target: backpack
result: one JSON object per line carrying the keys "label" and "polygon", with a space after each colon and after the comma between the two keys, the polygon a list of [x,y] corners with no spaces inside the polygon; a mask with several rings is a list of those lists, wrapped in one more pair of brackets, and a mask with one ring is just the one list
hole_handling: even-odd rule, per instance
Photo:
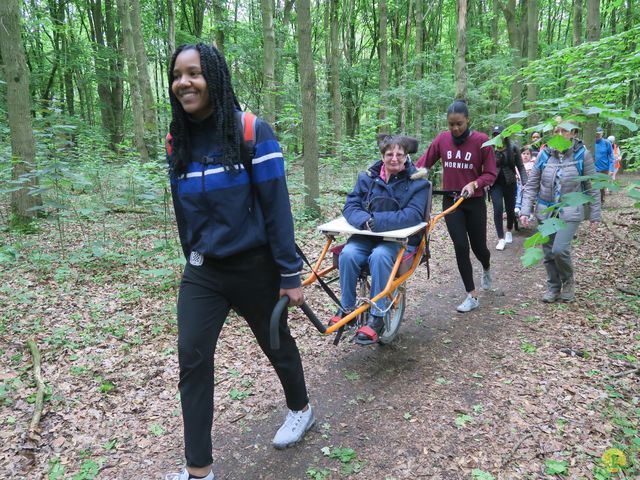
{"label": "backpack", "polygon": [[[240,136],[243,140],[240,146],[240,159],[243,166],[250,176],[251,173],[252,163],[255,152],[255,125],[257,118],[253,113],[248,112],[236,111],[236,122]],[[172,137],[169,132],[166,136],[166,150],[168,155],[171,156],[172,150],[171,141]]]}
{"label": "backpack", "polygon": [[[583,176],[583,170],[584,156],[586,149],[583,144],[577,151],[575,151],[573,156],[579,176]],[[544,147],[540,152],[537,158],[537,161],[534,167],[539,169],[542,173],[545,167],[550,155],[548,149]]]}

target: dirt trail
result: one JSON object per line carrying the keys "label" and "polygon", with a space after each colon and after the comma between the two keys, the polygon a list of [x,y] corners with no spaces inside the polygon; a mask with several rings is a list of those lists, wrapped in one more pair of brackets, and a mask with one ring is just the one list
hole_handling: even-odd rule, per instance
{"label": "dirt trail", "polygon": [[[428,281],[424,267],[411,279],[408,289],[409,304],[399,338],[392,345],[362,348],[345,342],[335,348],[326,337],[309,347],[306,335],[314,335],[310,328],[298,333],[303,351],[315,350],[311,358],[303,353],[307,375],[318,422],[301,445],[283,452],[273,450],[268,443],[280,420],[280,412],[256,417],[240,428],[217,424],[215,454],[216,479],[310,479],[305,472],[320,472],[316,478],[410,479],[415,478],[452,479],[471,478],[470,471],[476,468],[492,473],[496,478],[543,478],[544,461],[560,454],[591,455],[580,452],[596,447],[584,442],[584,434],[598,432],[602,419],[583,419],[574,409],[575,396],[592,399],[595,393],[579,357],[568,357],[560,350],[565,347],[579,349],[580,337],[590,331],[553,331],[555,313],[570,317],[572,305],[545,305],[538,301],[544,291],[544,272],[541,266],[526,271],[521,265],[522,243],[529,232],[516,233],[513,244],[501,252],[494,250],[495,237],[491,220],[489,242],[492,252],[493,291],[481,293],[481,308],[468,314],[456,313],[455,306],[461,301],[463,288],[455,265],[451,245],[442,226],[432,240],[432,277]],[[345,466],[322,454],[322,447],[354,449],[357,458]],[[585,272],[578,259],[578,284],[583,286]],[[577,430],[574,438],[567,434],[570,425]],[[579,235],[588,236],[585,224]],[[569,328],[581,328],[577,321]]]}
{"label": "dirt trail", "polygon": [[[289,320],[300,347],[317,423],[301,444],[286,451],[275,451],[269,442],[284,417],[283,390],[242,319],[230,319],[221,336],[217,347],[214,425],[214,470],[218,480],[436,479],[547,479],[550,462],[567,478],[593,478],[604,452],[614,446],[628,454],[627,478],[638,477],[640,391],[637,372],[640,344],[640,266],[640,214],[620,192],[607,198],[606,225],[593,235],[583,223],[574,246],[578,291],[575,304],[541,304],[545,277],[542,265],[526,271],[520,264],[523,240],[530,232],[517,232],[512,245],[498,253],[492,220],[489,224],[489,245],[492,255],[493,291],[481,293],[479,310],[461,315],[454,310],[464,296],[451,245],[443,224],[432,235],[431,279],[422,266],[408,283],[408,306],[398,339],[390,346],[359,347],[344,341],[335,348],[330,337],[322,336],[295,310]],[[8,307],[0,315],[0,477],[12,479],[157,480],[182,466],[182,424],[178,399],[174,279],[163,288],[140,273],[143,266],[104,259],[76,264],[56,263],[37,251],[55,244],[55,230],[43,231],[18,264],[7,268],[0,299]],[[23,345],[29,331],[43,350],[43,376],[51,389],[35,443],[25,446],[25,433],[33,410],[28,397],[33,394],[30,357]],[[335,310],[320,290],[310,288],[305,292],[311,305],[326,319]],[[138,217],[114,218],[108,231],[119,232],[140,228]],[[305,250],[312,256],[320,251],[321,237],[312,232],[299,232]],[[125,252],[134,240],[128,238],[122,242]]]}

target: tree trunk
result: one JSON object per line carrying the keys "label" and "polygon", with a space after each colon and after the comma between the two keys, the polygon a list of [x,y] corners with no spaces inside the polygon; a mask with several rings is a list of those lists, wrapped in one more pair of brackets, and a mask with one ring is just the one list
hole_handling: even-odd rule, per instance
{"label": "tree trunk", "polygon": [[[530,63],[537,59],[538,45],[538,0],[528,0],[527,20],[528,26],[527,56],[529,64]],[[527,85],[527,100],[531,103],[537,101],[537,88],[536,83],[532,82]],[[538,123],[538,119],[536,115],[532,115],[529,119],[530,125],[535,125]]]}
{"label": "tree trunk", "polygon": [[522,111],[522,79],[518,72],[522,66],[521,47],[521,36],[518,27],[516,7],[516,0],[508,0],[507,5],[499,4],[502,10],[506,20],[510,46],[512,54],[512,65],[515,72],[516,76],[511,85],[511,93],[510,112],[518,112]]}
{"label": "tree trunk", "polygon": [[225,7],[225,2],[222,0],[214,0],[212,3],[214,20],[215,22],[215,41],[216,47],[224,57],[224,44],[225,38],[224,27],[226,22]]}
{"label": "tree trunk", "polygon": [[[282,51],[287,39],[289,26],[291,22],[291,13],[293,6],[293,0],[285,0],[282,15],[282,19],[279,23],[279,27],[276,32],[276,51]],[[281,61],[275,72],[275,81],[277,92],[282,93],[283,91],[283,84],[284,74],[286,67],[283,63],[283,59],[282,56],[276,60]],[[279,94],[276,97],[276,113],[283,111],[285,99],[285,95]],[[278,130],[278,125],[276,125],[276,130]]]}
{"label": "tree trunk", "polygon": [[170,57],[176,49],[175,32],[175,10],[173,0],[167,0],[167,14],[169,18],[168,21],[167,43],[168,53],[167,57]]}
{"label": "tree trunk", "polygon": [[574,0],[573,19],[573,46],[576,46],[582,43],[582,33],[583,11],[583,0]]}
{"label": "tree trunk", "polygon": [[339,5],[339,0],[330,0],[330,60],[330,92],[332,108],[333,137],[333,152],[337,154],[338,146],[342,139],[342,112],[340,82],[340,73],[339,69],[340,57],[339,23],[338,19]]}
{"label": "tree trunk", "polygon": [[379,92],[380,98],[378,116],[379,121],[378,130],[379,133],[389,133],[389,123],[387,119],[387,110],[389,83],[387,49],[387,7],[386,0],[379,0],[378,50],[379,62],[380,67]]}
{"label": "tree trunk", "polygon": [[457,0],[457,28],[456,37],[457,49],[455,67],[456,98],[466,100],[468,99],[466,61],[465,59],[466,53],[467,9],[467,0]]}
{"label": "tree trunk", "polygon": [[154,97],[148,69],[148,62],[144,42],[140,13],[140,4],[139,0],[130,0],[130,24],[133,36],[133,40],[137,70],[137,77],[143,104],[143,113],[145,132],[145,144],[151,158],[155,158],[157,152],[155,147],[159,144],[160,140],[157,124],[156,101]]}
{"label": "tree trunk", "polygon": [[262,97],[263,102],[262,115],[271,125],[275,124],[276,116],[275,107],[276,109],[275,100],[276,95],[275,74],[276,50],[274,22],[274,5],[273,0],[260,0],[261,13],[262,17],[263,43],[263,74]]}
{"label": "tree trunk", "polygon": [[134,136],[134,143],[142,161],[146,163],[150,160],[149,152],[146,146],[145,139],[145,125],[142,98],[140,92],[140,87],[137,76],[137,70],[136,55],[131,25],[130,21],[128,0],[117,0],[118,10],[122,29],[122,33],[125,49],[127,68],[127,73],[130,89],[132,112],[133,110]]}
{"label": "tree trunk", "polygon": [[[416,61],[415,74],[414,78],[417,86],[421,84],[423,77],[423,49],[424,23],[423,0],[416,0],[415,13],[416,24],[415,43],[415,55]],[[422,138],[422,128],[423,104],[421,95],[416,95],[414,98],[414,131],[417,138]]]}
{"label": "tree trunk", "polygon": [[39,195],[29,195],[30,190],[37,185],[36,178],[30,175],[35,168],[35,143],[31,120],[31,97],[29,87],[29,72],[23,47],[20,28],[21,13],[19,4],[19,0],[2,0],[0,4],[0,19],[3,23],[0,27],[0,52],[3,61],[4,77],[6,81],[7,96],[6,109],[11,137],[12,165],[12,176],[13,180],[28,178],[27,182],[21,183],[20,189],[11,193],[11,209],[14,222],[20,223],[27,222],[36,215],[36,211],[30,209],[42,204]]}
{"label": "tree trunk", "polygon": [[310,5],[309,0],[298,0],[296,4],[298,27],[298,53],[300,65],[300,90],[302,102],[304,179],[305,187],[304,203],[306,208],[312,215],[319,216],[320,210],[318,203],[319,193],[318,148],[316,120],[316,85],[311,38],[312,31]]}
{"label": "tree trunk", "polygon": [[[411,31],[413,2],[409,1],[408,6],[408,12],[405,19],[405,34],[403,43],[401,77],[398,82],[398,84],[404,86],[406,93],[407,77],[407,71],[409,48],[411,41]],[[401,103],[399,124],[401,132],[406,132],[406,127],[408,114],[407,99],[407,94],[403,92],[401,95]]]}
{"label": "tree trunk", "polygon": [[[594,42],[600,40],[600,0],[587,0],[586,40],[588,42]],[[595,130],[598,125],[598,121],[597,117],[588,117],[588,119],[585,123],[583,133],[583,140],[586,146],[591,152],[595,152]],[[585,107],[589,107],[589,105],[585,105]]]}

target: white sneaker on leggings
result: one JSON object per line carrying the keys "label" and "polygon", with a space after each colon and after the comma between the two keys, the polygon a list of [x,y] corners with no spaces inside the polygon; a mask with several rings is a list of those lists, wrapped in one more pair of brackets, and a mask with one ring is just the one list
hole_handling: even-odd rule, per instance
{"label": "white sneaker on leggings", "polygon": [[479,301],[476,297],[475,299],[471,294],[467,294],[466,299],[461,304],[457,306],[456,311],[463,313],[468,312],[479,307]]}
{"label": "white sneaker on leggings", "polygon": [[481,289],[486,290],[491,290],[492,286],[492,279],[491,274],[489,269],[485,270],[483,268],[480,285]]}
{"label": "white sneaker on leggings", "polygon": [[506,243],[505,239],[499,239],[499,240],[496,246],[496,249],[501,251],[505,249]]}
{"label": "white sneaker on leggings", "polygon": [[509,244],[512,243],[512,232],[507,231],[506,233],[505,231],[505,243]]}
{"label": "white sneaker on leggings", "polygon": [[[179,473],[172,473],[168,474],[165,476],[165,480],[189,480],[189,474],[186,468],[185,468]],[[214,475],[212,471],[210,471],[208,475],[201,480],[213,480],[215,479]]]}
{"label": "white sneaker on leggings", "polygon": [[272,441],[273,446],[277,449],[285,449],[297,443],[303,438],[305,434],[315,423],[315,417],[311,405],[306,411],[291,411],[290,409],[284,422],[277,432]]}

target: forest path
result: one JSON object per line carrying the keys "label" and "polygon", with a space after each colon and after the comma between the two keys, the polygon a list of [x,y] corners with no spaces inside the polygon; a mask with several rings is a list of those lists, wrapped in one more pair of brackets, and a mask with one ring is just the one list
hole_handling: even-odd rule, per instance
{"label": "forest path", "polygon": [[[299,337],[317,423],[301,444],[285,451],[274,450],[269,442],[281,419],[281,412],[258,416],[242,424],[218,424],[214,429],[214,470],[218,479],[256,479],[291,480],[336,478],[401,479],[469,479],[474,468],[477,476],[486,471],[498,478],[543,478],[548,461],[567,461],[575,474],[591,470],[604,450],[612,445],[610,421],[599,414],[604,392],[594,385],[593,372],[602,372],[608,359],[596,356],[600,321],[611,328],[611,311],[596,289],[614,286],[598,284],[592,265],[606,261],[610,252],[597,247],[608,234],[604,227],[596,234],[589,233],[588,222],[582,225],[576,247],[578,301],[573,304],[544,305],[540,299],[545,290],[544,268],[523,269],[520,262],[527,230],[515,234],[513,244],[503,251],[496,251],[493,221],[489,219],[489,244],[492,256],[493,291],[480,293],[481,308],[466,314],[456,313],[455,306],[464,298],[449,238],[442,224],[432,239],[431,279],[427,279],[426,268],[421,267],[408,284],[408,306],[399,337],[391,346],[360,347],[346,342],[335,348],[327,337],[309,344],[306,334],[318,338],[311,328],[299,333],[299,323],[292,322]],[[628,340],[638,317],[633,311],[618,318]],[[637,400],[638,389],[631,378],[631,396]],[[610,199],[624,203],[624,197],[619,194]]]}

